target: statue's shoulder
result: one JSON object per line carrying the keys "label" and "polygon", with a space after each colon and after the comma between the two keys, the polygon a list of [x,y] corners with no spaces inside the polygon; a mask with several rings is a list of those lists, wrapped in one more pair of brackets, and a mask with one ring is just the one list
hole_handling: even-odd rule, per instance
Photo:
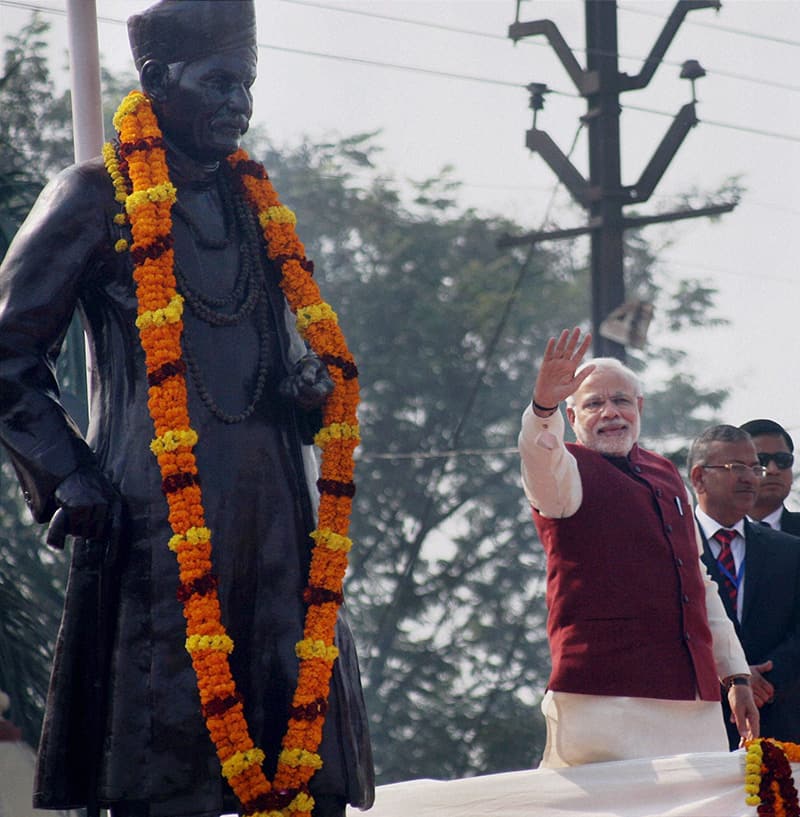
{"label": "statue's shoulder", "polygon": [[100,203],[105,204],[113,203],[114,199],[113,185],[104,164],[102,157],[96,157],[89,160],[71,165],[59,172],[45,187],[42,194],[50,198],[65,198],[72,204],[75,200],[83,200],[83,206],[96,206]]}
{"label": "statue's shoulder", "polygon": [[51,222],[64,221],[71,224],[79,224],[86,228],[91,226],[104,224],[118,208],[114,198],[114,191],[112,183],[101,157],[97,157],[87,161],[71,165],[61,171],[46,184],[39,196],[29,218]]}

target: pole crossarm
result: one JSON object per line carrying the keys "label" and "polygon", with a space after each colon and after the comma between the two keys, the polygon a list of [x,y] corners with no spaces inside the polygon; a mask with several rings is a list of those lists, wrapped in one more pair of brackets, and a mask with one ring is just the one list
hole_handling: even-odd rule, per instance
{"label": "pole crossarm", "polygon": [[733,201],[699,208],[687,209],[647,216],[633,216],[623,218],[623,224],[625,228],[638,228],[652,224],[668,222],[692,218],[718,216],[732,211],[739,203],[738,199]]}
{"label": "pole crossarm", "polygon": [[628,203],[635,203],[644,202],[649,199],[690,130],[698,124],[694,101],[684,105],[675,117],[636,184],[625,188],[629,193]]}
{"label": "pole crossarm", "polygon": [[526,134],[526,146],[533,152],[538,153],[565,186],[577,203],[584,207],[588,206],[592,198],[590,187],[587,181],[553,140],[546,132],[532,127]]}
{"label": "pole crossarm", "polygon": [[646,87],[650,82],[683,21],[686,16],[690,11],[708,8],[713,8],[718,11],[721,7],[721,0],[679,0],[670,15],[638,74],[632,77],[623,72],[619,74],[620,80],[619,91],[636,90]]}
{"label": "pole crossarm", "polygon": [[522,22],[518,21],[510,25],[508,35],[515,43],[521,39],[529,36],[544,35],[547,39],[577,89],[583,96],[596,92],[599,86],[599,80],[596,72],[583,70],[555,23],[550,20],[543,19],[534,21]]}
{"label": "pole crossarm", "polygon": [[[737,199],[731,201],[699,208],[690,208],[652,215],[624,217],[622,224],[625,229],[632,229],[641,228],[652,224],[663,223],[693,218],[718,216],[732,211],[740,203]],[[569,239],[588,234],[603,227],[603,220],[599,218],[593,218],[585,225],[577,227],[548,231],[538,231],[530,232],[517,236],[502,234],[495,243],[499,250],[522,246],[527,246],[547,241]]]}
{"label": "pole crossarm", "polygon": [[497,240],[496,245],[499,249],[503,249],[540,243],[544,241],[568,239],[587,234],[602,227],[602,219],[591,219],[585,226],[548,231],[534,231],[519,236],[503,235]]}

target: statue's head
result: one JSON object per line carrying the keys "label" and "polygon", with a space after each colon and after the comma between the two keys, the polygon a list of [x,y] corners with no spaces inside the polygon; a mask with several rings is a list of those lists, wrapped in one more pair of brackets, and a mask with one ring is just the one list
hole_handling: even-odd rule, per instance
{"label": "statue's head", "polygon": [[252,97],[249,89],[256,77],[257,55],[254,0],[162,0],[140,14],[132,16],[127,22],[132,51],[143,89],[151,100],[165,136],[178,148],[193,158],[206,163],[219,161],[237,149],[252,114]]}

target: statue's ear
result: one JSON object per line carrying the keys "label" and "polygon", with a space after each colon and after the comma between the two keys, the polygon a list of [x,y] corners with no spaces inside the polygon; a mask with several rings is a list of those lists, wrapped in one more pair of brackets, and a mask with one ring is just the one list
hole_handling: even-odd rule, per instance
{"label": "statue's ear", "polygon": [[169,81],[169,68],[166,63],[156,60],[148,60],[142,67],[140,71],[140,79],[143,90],[148,97],[155,101],[161,102],[166,99]]}

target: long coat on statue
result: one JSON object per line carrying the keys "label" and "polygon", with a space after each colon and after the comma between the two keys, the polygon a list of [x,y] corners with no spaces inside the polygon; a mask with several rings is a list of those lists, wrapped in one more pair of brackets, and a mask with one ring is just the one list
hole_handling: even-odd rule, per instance
{"label": "long coat on statue", "polygon": [[[35,796],[37,807],[65,808],[85,805],[90,786],[101,804],[146,800],[152,817],[217,814],[236,809],[202,718],[194,673],[185,646],[185,624],[176,592],[179,580],[158,465],[148,446],[154,433],[148,410],[144,358],[135,324],[137,306],[128,253],[117,254],[113,187],[101,162],[93,161],[66,170],[47,187],[11,247],[0,271],[0,431],[36,520],[47,521],[55,510],[53,492],[63,479],[81,465],[98,464],[124,499],[123,522],[111,565],[103,570],[103,605],[97,610],[97,544],[76,540],[41,742]],[[212,531],[223,622],[236,645],[230,661],[254,741],[266,751],[265,773],[272,776],[296,679],[295,643],[302,637],[303,602],[314,522],[314,460],[304,428],[309,418],[279,398],[276,385],[305,351],[268,261],[257,270],[267,294],[251,317],[234,326],[210,327],[185,311],[184,341],[190,343],[198,374],[187,378],[192,426],[198,433],[197,457],[207,522]],[[325,765],[312,779],[312,792],[342,795],[355,806],[372,804],[373,772],[357,660],[351,633],[340,615],[330,703],[320,751]],[[54,360],[76,308],[83,318],[91,355],[91,421],[85,441],[61,405],[53,373]],[[176,259],[198,291],[224,294],[235,288],[239,268],[237,239],[220,249],[199,248],[188,226],[173,218]],[[250,416],[236,423],[221,422],[209,406],[234,415],[252,398],[256,370],[267,372],[264,392]]]}

